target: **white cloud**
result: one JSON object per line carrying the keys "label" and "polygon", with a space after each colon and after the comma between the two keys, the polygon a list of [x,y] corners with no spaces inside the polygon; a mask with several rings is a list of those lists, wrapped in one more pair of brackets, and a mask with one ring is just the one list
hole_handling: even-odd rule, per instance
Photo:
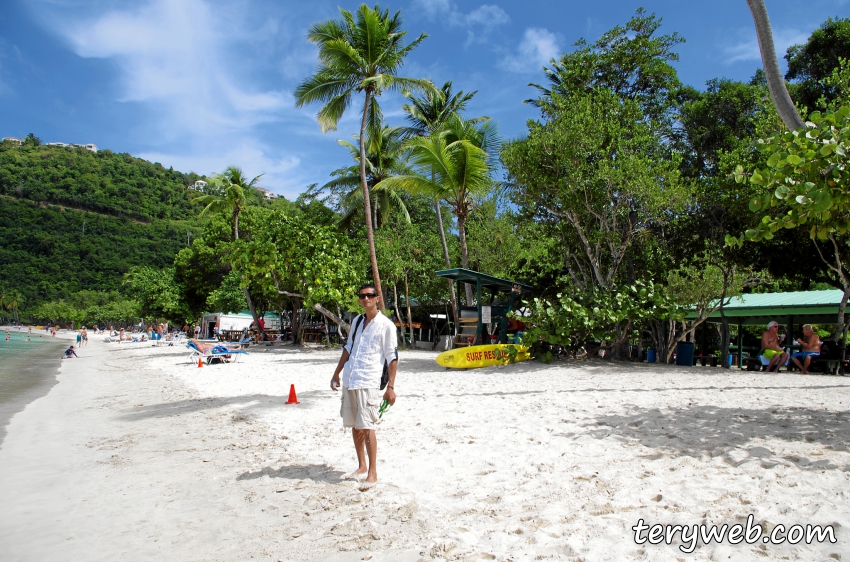
{"label": "white cloud", "polygon": [[517,52],[506,56],[502,61],[502,67],[509,71],[519,73],[539,73],[541,67],[548,64],[552,58],[557,58],[561,52],[560,37],[544,28],[527,28],[524,33],[523,39],[517,48]]}
{"label": "white cloud", "polygon": [[164,110],[163,128],[167,131],[178,125],[208,134],[222,129],[238,130],[275,118],[275,113],[287,105],[288,94],[276,91],[256,91],[240,83],[238,73],[232,71],[226,51],[229,41],[222,22],[217,20],[209,6],[201,0],[184,0],[180,2],[155,0],[133,11],[113,11],[89,21],[78,21],[62,27],[60,31],[67,38],[75,52],[82,57],[111,59],[117,61],[122,73],[123,101],[155,102]]}
{"label": "white cloud", "polygon": [[239,145],[222,150],[217,154],[199,154],[191,153],[181,154],[152,152],[140,153],[138,157],[154,162],[159,162],[184,172],[194,172],[208,175],[213,172],[220,172],[228,165],[235,165],[241,168],[249,179],[260,174],[264,174],[259,183],[275,192],[290,196],[302,192],[307,182],[306,178],[298,178],[295,174],[301,162],[297,156],[272,157],[269,148],[250,141],[243,141]]}
{"label": "white cloud", "polygon": [[[726,57],[725,60],[727,64],[746,61],[753,61],[762,62],[756,33],[754,27],[739,31],[739,36],[743,38],[737,43],[725,46],[722,50]],[[808,40],[810,33],[796,29],[773,29],[774,44],[777,56],[783,65],[783,58],[788,48],[793,45],[804,43]]]}
{"label": "white cloud", "polygon": [[510,20],[508,15],[501,7],[493,5],[483,5],[458,19],[458,24],[467,28],[467,40],[465,46],[468,46],[474,43],[484,43],[495,28],[501,25],[507,24]]}
{"label": "white cloud", "polygon": [[459,11],[456,5],[448,0],[415,0],[414,5],[421,9],[430,21],[439,20],[452,27],[460,27],[467,30],[467,39],[465,47],[475,43],[484,43],[495,28],[510,22],[510,18],[504,9],[496,5],[484,4],[465,14]]}
{"label": "white cloud", "polygon": [[454,8],[450,1],[451,0],[414,0],[414,5],[423,10],[429,19],[433,20],[437,18],[437,17],[446,13],[450,13]]}
{"label": "white cloud", "polygon": [[242,20],[245,5],[212,4],[212,0],[149,0],[139,4],[111,4],[117,8],[94,12],[66,11],[49,1],[40,2],[36,16],[49,29],[65,39],[76,54],[82,57],[106,59],[114,63],[117,70],[118,101],[139,104],[139,122],[131,125],[135,131],[144,130],[134,141],[150,149],[139,156],[180,170],[208,174],[221,171],[228,165],[241,166],[249,177],[265,172],[264,182],[267,187],[279,193],[293,188],[294,169],[301,163],[298,156],[277,157],[258,137],[264,125],[285,120],[297,123],[306,122],[306,115],[294,109],[291,92],[269,87],[268,69],[277,69],[280,77],[302,75],[316,55],[298,52],[282,66],[273,60],[289,42],[292,35],[274,19],[265,20],[254,27]]}

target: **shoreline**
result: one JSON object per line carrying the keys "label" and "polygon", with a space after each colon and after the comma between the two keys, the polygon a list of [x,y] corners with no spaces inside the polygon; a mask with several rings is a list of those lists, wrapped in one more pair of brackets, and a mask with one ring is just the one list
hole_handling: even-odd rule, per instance
{"label": "shoreline", "polygon": [[[838,544],[758,545],[702,545],[688,560],[819,559],[849,551],[850,510],[845,497],[850,471],[850,381],[840,377],[790,375],[591,361],[545,365],[533,362],[461,372],[445,370],[434,363],[435,351],[403,352],[396,386],[399,398],[378,429],[379,487],[365,494],[338,478],[355,465],[351,435],[340,428],[338,396],[327,387],[340,350],[253,347],[239,363],[197,367],[182,347],[122,347],[91,340],[82,358],[62,362],[58,384],[13,419],[0,458],[0,538],[0,558],[18,560],[71,559],[300,560],[355,561],[495,559],[671,560],[682,556],[675,545],[634,545],[630,528],[641,518],[650,523],[734,523],[752,513],[761,524],[836,524]],[[286,405],[290,383],[295,385],[300,405]]]}
{"label": "shoreline", "polygon": [[[37,339],[32,344],[33,349],[13,354],[4,360],[4,364],[0,367],[6,374],[0,374],[0,380],[3,384],[3,395],[0,401],[0,448],[2,448],[11,419],[34,401],[45,396],[58,382],[57,378],[62,359],[61,354],[66,340],[70,340],[71,336],[53,338],[46,334],[33,332],[32,337]],[[26,331],[6,326],[0,328],[0,332],[9,330],[13,338],[26,336]],[[13,396],[7,396],[8,392],[14,392]],[[0,340],[0,345],[6,344]]]}

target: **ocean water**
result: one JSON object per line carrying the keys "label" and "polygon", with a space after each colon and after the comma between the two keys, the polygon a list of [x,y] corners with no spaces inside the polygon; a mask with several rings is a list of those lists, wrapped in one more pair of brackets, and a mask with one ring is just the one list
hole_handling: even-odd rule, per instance
{"label": "ocean water", "polygon": [[53,338],[43,331],[34,330],[27,341],[28,335],[25,327],[19,331],[14,329],[10,330],[11,339],[5,342],[6,332],[0,330],[0,447],[5,439],[7,425],[13,416],[24,409],[31,402],[47,394],[52,386],[56,384],[56,378],[63,351],[70,342]]}

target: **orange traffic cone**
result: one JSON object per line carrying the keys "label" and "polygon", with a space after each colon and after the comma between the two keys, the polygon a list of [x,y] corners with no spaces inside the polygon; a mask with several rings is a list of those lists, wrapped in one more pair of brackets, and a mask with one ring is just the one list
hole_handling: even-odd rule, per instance
{"label": "orange traffic cone", "polygon": [[199,358],[198,363],[198,368],[202,368],[203,367],[203,363],[201,358]]}
{"label": "orange traffic cone", "polygon": [[289,398],[286,404],[300,404],[300,403],[297,399],[296,392],[294,386],[294,384],[291,384],[290,389]]}

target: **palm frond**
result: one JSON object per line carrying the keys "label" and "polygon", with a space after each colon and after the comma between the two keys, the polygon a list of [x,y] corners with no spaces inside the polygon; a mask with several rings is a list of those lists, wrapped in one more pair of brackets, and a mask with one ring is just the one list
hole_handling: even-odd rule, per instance
{"label": "palm frond", "polygon": [[332,130],[336,130],[338,123],[351,101],[351,94],[350,91],[330,99],[320,110],[317,115],[317,119],[320,124],[322,132],[327,132]]}

